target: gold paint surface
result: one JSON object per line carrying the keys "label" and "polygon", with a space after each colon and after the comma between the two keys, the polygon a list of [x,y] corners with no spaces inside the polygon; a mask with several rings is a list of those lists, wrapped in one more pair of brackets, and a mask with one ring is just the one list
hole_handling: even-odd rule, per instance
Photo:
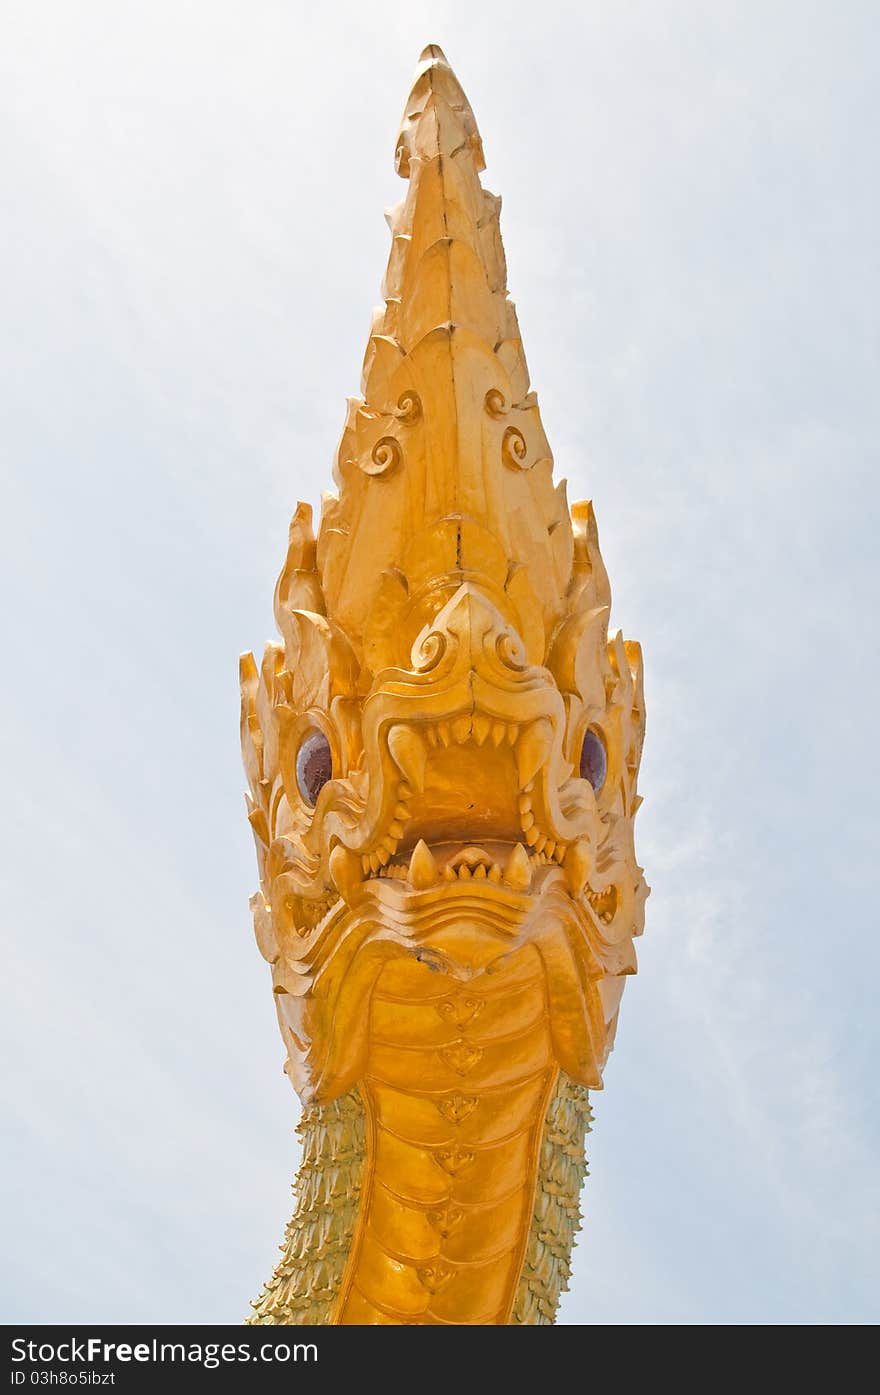
{"label": "gold paint surface", "polygon": [[482,146],[472,110],[442,51],[431,45],[422,55],[397,142],[394,161],[408,192],[390,216],[392,249],[364,360],[361,399],[351,399],[334,472],[338,493],[325,496],[316,538],[308,505],[297,506],[274,604],[281,641],[241,660],[243,753],[261,885],[252,902],[258,948],[268,963],[288,1075],[306,1107],[308,1145],[282,1259],[254,1309],[257,1322],[498,1323],[551,1321],[570,1270],[589,1115],[586,1090],[600,1088],[648,892],[632,841],[645,714],[640,647],[609,632],[610,594],[591,503],[567,504],[564,481],[557,485],[507,286],[497,199],[481,186]]}
{"label": "gold paint surface", "polygon": [[[372,997],[371,1046],[363,1091],[372,1122],[373,1150],[360,1228],[337,1321],[363,1323],[371,1310],[386,1320],[494,1324],[509,1320],[533,1206],[538,1151],[549,1092],[557,1077],[550,1041],[542,968],[537,952],[526,949],[532,978],[508,993],[504,971],[452,985],[446,996],[408,1004],[406,1013],[390,1018],[380,979]],[[413,1044],[413,1019],[432,1013],[441,1030],[428,1029]]]}

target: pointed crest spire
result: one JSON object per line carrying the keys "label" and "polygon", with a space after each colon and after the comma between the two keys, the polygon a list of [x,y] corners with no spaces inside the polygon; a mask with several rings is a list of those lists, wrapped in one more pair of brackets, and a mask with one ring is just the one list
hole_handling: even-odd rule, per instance
{"label": "pointed crest spire", "polygon": [[499,228],[500,199],[482,188],[483,148],[473,111],[441,48],[433,44],[424,49],[406,105],[395,149],[395,167],[409,182],[404,200],[388,214],[392,244],[383,285],[384,305],[375,312],[363,366],[361,399],[351,399],[334,472],[340,496],[326,498],[318,541],[318,566],[329,612],[363,644],[359,656],[369,670],[403,661],[431,611],[466,578],[486,586],[528,645],[530,660],[541,662],[560,614],[572,566],[573,539],[564,486],[553,487],[551,455],[529,379],[515,311],[507,295],[506,266]]}
{"label": "pointed crest spire", "polygon": [[408,179],[410,175],[410,162],[414,153],[421,154],[418,141],[422,126],[422,117],[430,104],[441,100],[457,117],[461,129],[473,152],[475,167],[479,174],[485,167],[481,140],[471,106],[443,51],[438,45],[430,44],[422,50],[410,94],[406,103],[395,150],[395,168],[401,177]]}

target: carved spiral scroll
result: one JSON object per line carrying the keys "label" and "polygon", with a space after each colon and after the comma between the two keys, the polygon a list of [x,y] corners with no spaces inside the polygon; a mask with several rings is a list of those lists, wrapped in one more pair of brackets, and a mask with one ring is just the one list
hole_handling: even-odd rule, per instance
{"label": "carved spiral scroll", "polygon": [[485,396],[485,408],[489,415],[494,417],[499,418],[507,414],[509,407],[504,395],[498,388],[493,388],[488,390]]}
{"label": "carved spiral scroll", "polygon": [[396,415],[403,424],[412,425],[422,417],[422,405],[418,394],[411,389],[407,389],[399,396]]}
{"label": "carved spiral scroll", "polygon": [[423,638],[414,645],[411,655],[414,671],[418,673],[425,673],[436,667],[442,659],[447,649],[447,637],[436,631],[430,631]]}
{"label": "carved spiral scroll", "polygon": [[497,636],[495,648],[499,659],[504,666],[513,670],[522,671],[527,667],[527,658],[525,648],[520,638],[512,631],[508,630]]}
{"label": "carved spiral scroll", "polygon": [[393,436],[384,436],[377,441],[373,447],[369,461],[359,461],[360,466],[364,473],[373,476],[384,476],[400,465],[403,453],[399,442]]}
{"label": "carved spiral scroll", "polygon": [[526,459],[528,452],[526,441],[521,431],[513,426],[509,426],[505,432],[502,443],[502,457],[505,464],[512,469],[527,469]]}

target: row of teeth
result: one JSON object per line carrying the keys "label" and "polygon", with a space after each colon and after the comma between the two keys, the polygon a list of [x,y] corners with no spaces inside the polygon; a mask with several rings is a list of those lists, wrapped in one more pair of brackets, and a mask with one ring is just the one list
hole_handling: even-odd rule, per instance
{"label": "row of teeth", "polygon": [[385,835],[374,851],[361,857],[362,870],[365,877],[381,874],[396,851],[410,816],[409,801],[413,792],[411,787],[405,782],[401,782],[398,787],[398,802]]}
{"label": "row of teeth", "polygon": [[516,890],[525,891],[530,885],[535,862],[522,843],[515,844],[503,866],[478,849],[473,849],[468,856],[456,861],[456,865],[445,864],[441,868],[426,843],[419,839],[406,866],[395,863],[388,866],[391,854],[386,843],[381,850],[388,855],[377,859],[375,853],[355,860],[355,855],[338,846],[331,854],[330,871],[339,892],[346,899],[356,891],[358,882],[371,876],[406,880],[418,891],[442,882],[473,879],[490,881],[496,884],[503,882]]}
{"label": "row of teeth", "polygon": [[[456,869],[447,864],[440,872],[440,879],[448,881],[459,879],[486,879],[497,884],[502,880],[502,870],[501,865],[487,860],[472,867],[463,862]],[[544,851],[531,853],[527,858],[533,868],[562,862],[566,849],[563,845],[553,857]],[[397,879],[406,879],[408,875],[408,868],[400,864],[390,864],[380,867],[376,876]]]}
{"label": "row of teeth", "polygon": [[546,861],[555,861],[562,865],[569,845],[562,842],[558,843],[541,832],[532,809],[532,787],[531,783],[518,797],[520,821],[526,841],[535,854],[543,856]]}
{"label": "row of teeth", "polygon": [[[456,867],[446,865],[439,871],[439,879],[444,881],[467,880],[487,880],[499,885],[503,878],[502,867],[497,863],[479,863],[473,868],[464,863]],[[406,880],[409,875],[409,868],[395,864],[380,869],[378,876]]]}
{"label": "row of teeth", "polygon": [[[338,843],[331,852],[329,862],[330,876],[342,899],[353,905],[365,881],[371,876],[406,881],[416,891],[427,890],[440,884],[464,880],[484,880],[497,885],[503,883],[516,891],[529,891],[536,867],[557,864],[557,857],[550,857],[545,849],[529,854],[523,843],[515,843],[503,866],[478,847],[469,848],[441,867],[427,844],[421,838],[413,849],[407,866],[396,862],[389,865],[387,858],[368,872],[364,873],[361,857]],[[613,886],[603,893],[594,893],[589,886],[589,876],[593,861],[589,845],[582,839],[566,848],[561,870],[571,895],[576,897],[585,894],[595,914],[605,924],[611,923],[617,908],[617,895]]]}
{"label": "row of teeth", "polygon": [[467,713],[450,720],[418,728],[432,747],[469,743],[472,739],[480,747],[488,741],[497,748],[506,742],[513,745],[517,742],[521,729],[518,724],[495,720],[483,714]]}
{"label": "row of teeth", "polygon": [[598,919],[604,924],[609,925],[613,919],[617,906],[617,890],[612,886],[608,891],[600,893],[593,893],[589,888],[585,889],[587,899]]}
{"label": "row of teeth", "polygon": [[[439,880],[449,882],[460,880],[486,880],[497,885],[506,879],[499,863],[485,861],[472,866],[462,863],[455,867],[447,864],[439,872]],[[615,892],[594,893],[586,888],[586,896],[597,917],[605,924],[610,924],[613,918],[616,896]],[[393,864],[379,869],[378,877],[405,881],[410,879],[410,868],[399,864]],[[552,865],[554,860],[543,853],[530,855],[528,861],[532,868],[544,865]]]}

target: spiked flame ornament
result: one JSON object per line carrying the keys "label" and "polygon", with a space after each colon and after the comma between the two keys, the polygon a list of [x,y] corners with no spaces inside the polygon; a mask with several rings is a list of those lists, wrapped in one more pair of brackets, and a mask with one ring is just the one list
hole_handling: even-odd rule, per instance
{"label": "spiked flame ornament", "polygon": [[640,646],[608,635],[610,592],[590,503],[567,507],[564,482],[554,487],[551,460],[506,283],[497,198],[481,189],[482,145],[471,108],[440,48],[423,52],[396,146],[396,169],[409,182],[406,197],[390,216],[393,247],[364,362],[362,399],[351,401],[334,471],[339,493],[325,499],[316,543],[308,505],[298,505],[274,602],[282,644],[268,644],[259,670],[250,654],[242,658],[242,742],[261,887],[252,902],[258,947],[269,963],[289,1078],[303,1101],[303,1159],[281,1261],[253,1308],[257,1323],[551,1323],[568,1279],[583,1176],[589,1089],[600,1089],[648,892],[632,844],[644,715]]}

